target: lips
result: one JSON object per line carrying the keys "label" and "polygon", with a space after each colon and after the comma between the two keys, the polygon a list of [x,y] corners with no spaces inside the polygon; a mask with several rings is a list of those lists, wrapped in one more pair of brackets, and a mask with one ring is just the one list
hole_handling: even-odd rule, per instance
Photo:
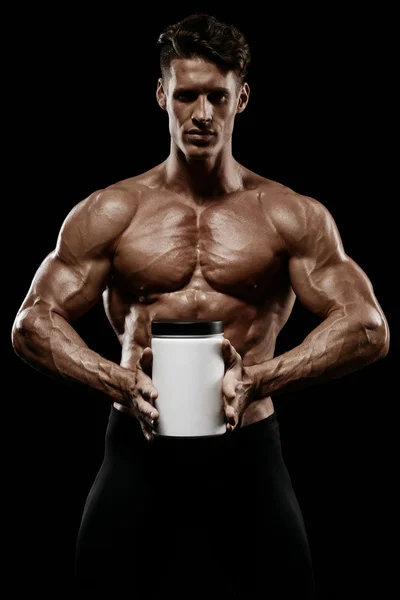
{"label": "lips", "polygon": [[200,130],[192,129],[186,132],[190,135],[206,136],[215,135],[213,134],[215,133],[210,130]]}

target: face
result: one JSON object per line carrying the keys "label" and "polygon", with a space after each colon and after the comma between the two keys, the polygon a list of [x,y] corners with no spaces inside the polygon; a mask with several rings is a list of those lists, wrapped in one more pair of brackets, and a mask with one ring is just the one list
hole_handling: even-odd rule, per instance
{"label": "face", "polygon": [[246,83],[241,87],[233,71],[225,72],[212,62],[199,58],[192,59],[174,59],[170,66],[170,74],[167,81],[159,80],[157,91],[157,99],[161,107],[168,112],[170,133],[173,143],[190,159],[202,160],[216,156],[231,139],[236,114],[243,111],[248,102],[249,88]]}

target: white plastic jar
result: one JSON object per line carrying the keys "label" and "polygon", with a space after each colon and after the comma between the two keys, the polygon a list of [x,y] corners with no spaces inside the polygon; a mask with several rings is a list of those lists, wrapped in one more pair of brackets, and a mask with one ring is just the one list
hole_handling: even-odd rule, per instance
{"label": "white plastic jar", "polygon": [[222,435],[226,432],[226,421],[222,401],[222,382],[225,371],[221,345],[224,338],[224,326],[223,321],[196,320],[192,321],[164,320],[153,320],[151,325],[152,331],[151,347],[153,355],[152,380],[159,396],[153,401],[160,415],[156,436],[198,437]]}

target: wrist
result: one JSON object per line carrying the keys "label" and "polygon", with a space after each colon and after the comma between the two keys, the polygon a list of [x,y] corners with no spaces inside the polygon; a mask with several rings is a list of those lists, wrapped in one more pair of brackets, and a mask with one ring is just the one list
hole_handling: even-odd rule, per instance
{"label": "wrist", "polygon": [[262,392],[262,381],[260,365],[252,365],[244,367],[246,373],[253,383],[253,391],[252,395],[253,401],[263,397]]}
{"label": "wrist", "polygon": [[113,401],[125,406],[130,407],[134,393],[136,381],[136,372],[133,371],[125,367],[115,364],[112,368],[109,374],[109,381],[107,382],[108,394]]}

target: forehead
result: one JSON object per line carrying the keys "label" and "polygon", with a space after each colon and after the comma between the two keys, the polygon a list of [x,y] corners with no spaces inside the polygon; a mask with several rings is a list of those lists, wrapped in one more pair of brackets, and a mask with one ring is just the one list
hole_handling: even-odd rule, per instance
{"label": "forehead", "polygon": [[202,89],[207,90],[216,87],[222,88],[235,89],[237,83],[236,74],[232,71],[223,71],[215,64],[202,58],[197,57],[189,59],[172,59],[170,66],[169,86],[173,89],[179,87]]}

